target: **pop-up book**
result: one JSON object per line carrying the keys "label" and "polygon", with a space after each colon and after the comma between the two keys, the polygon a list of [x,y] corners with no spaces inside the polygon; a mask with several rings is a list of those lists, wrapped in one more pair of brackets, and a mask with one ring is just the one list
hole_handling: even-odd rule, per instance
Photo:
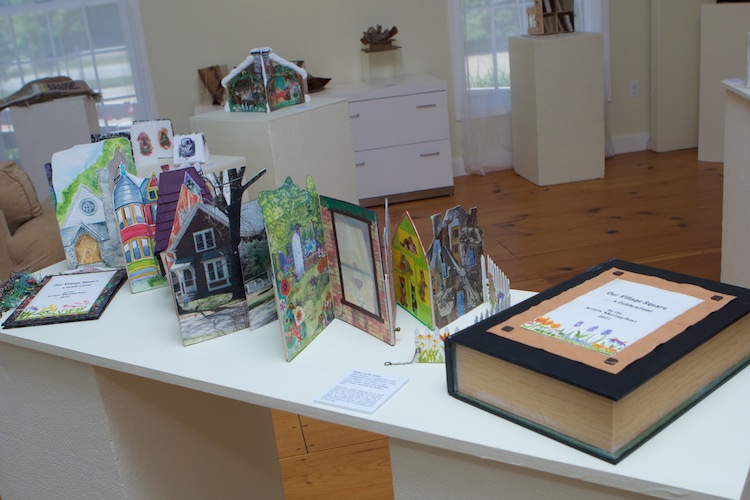
{"label": "pop-up book", "polygon": [[[502,299],[497,293],[507,289],[507,279],[499,270],[483,273],[483,234],[477,223],[477,208],[472,208],[468,213],[459,205],[448,210],[445,214],[436,214],[431,217],[433,238],[426,252],[409,212],[404,214],[392,239],[394,279],[397,303],[431,330],[439,330],[485,302],[490,300],[492,305]],[[484,290],[493,279],[493,292],[487,295]],[[506,307],[506,301],[497,307]]]}
{"label": "pop-up book", "polygon": [[306,87],[307,71],[297,65],[278,56],[267,47],[253,49],[245,60],[220,81],[226,90],[227,98],[225,106],[225,110],[229,112],[270,112],[285,107],[307,102]]}
{"label": "pop-up book", "polygon": [[[184,346],[190,345],[221,336],[246,328],[256,328],[277,319],[273,294],[269,252],[262,212],[257,201],[241,203],[242,192],[252,183],[241,184],[244,167],[231,174],[227,171],[213,174],[207,184],[212,191],[211,201],[204,199],[188,170],[182,170],[184,182],[181,186],[179,199],[174,210],[174,222],[167,249],[163,254],[163,260],[168,270],[177,308]],[[233,183],[238,184],[234,192],[223,190]]]}
{"label": "pop-up book", "polygon": [[483,303],[483,282],[481,258],[484,254],[483,247],[483,233],[478,224],[476,207],[470,209],[468,213],[459,205],[448,210],[445,215],[437,214],[432,216],[433,240],[426,254],[429,263],[431,276],[433,305],[433,327],[437,329],[445,326]]}
{"label": "pop-up book", "polygon": [[305,188],[299,188],[289,177],[279,189],[259,193],[258,200],[262,208],[267,228],[275,281],[274,289],[278,308],[286,359],[291,362],[336,317],[349,322],[390,344],[394,343],[391,296],[386,285],[376,218],[371,212],[346,202],[319,197],[313,179],[308,176]]}

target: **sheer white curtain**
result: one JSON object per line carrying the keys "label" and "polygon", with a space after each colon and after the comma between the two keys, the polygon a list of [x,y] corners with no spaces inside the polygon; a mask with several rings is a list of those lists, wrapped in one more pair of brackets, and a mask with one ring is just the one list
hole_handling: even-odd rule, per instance
{"label": "sheer white curtain", "polygon": [[[76,80],[85,80],[90,87],[102,94],[102,102],[97,105],[102,131],[129,129],[133,120],[156,117],[154,100],[139,12],[138,0],[0,0],[0,98],[18,91],[27,82],[43,77],[63,75]],[[18,159],[15,153],[12,124],[7,111],[0,113],[0,158]]]}
{"label": "sheer white curtain", "polygon": [[[488,170],[508,168],[513,165],[511,128],[510,79],[508,48],[508,37],[525,34],[527,30],[527,7],[533,6],[533,0],[447,0],[449,27],[451,38],[456,110],[456,117],[461,123],[462,160],[465,171],[473,173],[483,173]],[[581,31],[600,32],[604,33],[605,95],[609,96],[609,83],[608,0],[576,0],[576,30]]]}

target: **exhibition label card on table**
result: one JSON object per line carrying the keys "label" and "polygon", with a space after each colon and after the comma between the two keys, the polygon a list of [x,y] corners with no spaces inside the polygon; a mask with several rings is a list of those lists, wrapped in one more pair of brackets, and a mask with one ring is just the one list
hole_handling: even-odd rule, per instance
{"label": "exhibition label card on table", "polygon": [[374,373],[356,370],[352,370],[349,374],[317,398],[315,402],[367,413],[373,413],[404,385],[409,380],[403,377],[385,376]]}

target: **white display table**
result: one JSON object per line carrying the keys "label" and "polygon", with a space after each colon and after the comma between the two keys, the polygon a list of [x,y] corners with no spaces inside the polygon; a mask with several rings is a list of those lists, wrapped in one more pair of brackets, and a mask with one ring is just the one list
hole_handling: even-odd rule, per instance
{"label": "white display table", "polygon": [[[169,290],[160,289],[133,295],[121,289],[99,321],[0,331],[0,494],[5,498],[196,498],[217,497],[283,498],[269,407],[389,435],[396,498],[497,498],[502,493],[509,498],[616,498],[635,493],[667,498],[742,498],[750,466],[750,369],[740,373],[616,466],[602,461],[457,400],[447,395],[444,364],[383,366],[385,362],[412,359],[415,319],[399,310],[397,346],[393,347],[337,320],[289,364],[284,360],[277,322],[255,331],[246,330],[184,348]],[[353,369],[408,377],[409,382],[374,414],[368,415],[314,403],[315,398]],[[514,302],[533,295],[529,292],[512,291]]]}

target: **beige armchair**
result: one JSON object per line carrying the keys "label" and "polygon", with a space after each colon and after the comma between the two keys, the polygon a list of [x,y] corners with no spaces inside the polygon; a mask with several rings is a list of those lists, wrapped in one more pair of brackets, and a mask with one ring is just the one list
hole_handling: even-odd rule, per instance
{"label": "beige armchair", "polygon": [[51,197],[46,196],[44,202],[40,203],[35,190],[27,174],[12,161],[0,162],[0,280],[7,279],[12,272],[27,271],[35,271],[65,259],[59,228],[55,215]]}

